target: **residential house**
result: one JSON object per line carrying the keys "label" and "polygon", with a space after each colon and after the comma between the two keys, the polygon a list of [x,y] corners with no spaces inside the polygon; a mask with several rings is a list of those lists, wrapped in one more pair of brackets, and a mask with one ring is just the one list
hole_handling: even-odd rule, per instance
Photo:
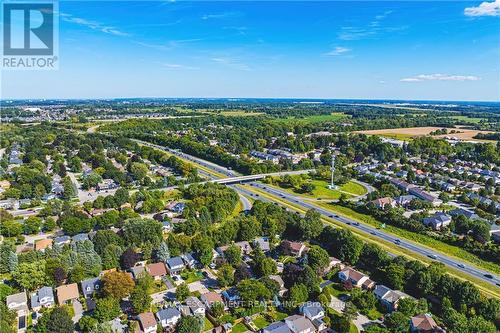
{"label": "residential house", "polygon": [[187,297],[185,302],[188,307],[193,315],[198,315],[205,316],[205,307],[203,303],[196,297],[192,296],[188,296],[190,297]]}
{"label": "residential house", "polygon": [[198,262],[197,261],[192,255],[191,253],[186,253],[182,255],[181,256],[181,257],[187,267],[191,269],[195,268]]}
{"label": "residential house", "polygon": [[414,195],[420,199],[424,200],[425,201],[431,202],[433,206],[438,206],[442,204],[443,203],[441,199],[439,199],[417,187],[413,187],[409,189],[409,193]]}
{"label": "residential house", "polygon": [[150,276],[151,276],[156,280],[161,280],[161,278],[167,275],[166,265],[162,262],[158,262],[160,263],[156,263],[150,264],[146,266],[146,270]]}
{"label": "residential house", "polygon": [[82,241],[89,240],[89,235],[86,233],[79,233],[81,234],[77,234],[72,237],[72,243],[74,243]]}
{"label": "residential house", "polygon": [[269,239],[266,237],[257,237],[253,242],[254,247],[259,246],[261,250],[265,253],[269,252],[270,250],[270,246]]}
{"label": "residential house", "polygon": [[292,332],[286,323],[281,321],[277,321],[279,322],[274,322],[262,329],[262,333],[292,333]]}
{"label": "residential house", "polygon": [[330,257],[329,260],[328,267],[327,265],[326,271],[331,271],[334,267],[338,267],[343,270],[344,266],[340,260],[334,257]]}
{"label": "residential house", "polygon": [[222,295],[226,302],[226,303],[230,303],[229,305],[230,307],[232,302],[234,305],[234,303],[239,301],[240,297],[238,291],[235,287],[234,287],[227,289],[222,292]]}
{"label": "residential house", "polygon": [[477,215],[477,214],[472,211],[460,208],[456,208],[448,212],[450,216],[458,216],[462,215],[469,219],[474,220],[482,219]]}
{"label": "residential house", "polygon": [[374,294],[376,298],[380,300],[381,304],[385,306],[389,311],[393,311],[397,310],[397,307],[400,300],[404,298],[413,298],[402,291],[397,290],[393,290],[383,285],[377,285],[374,290]]}
{"label": "residential house", "polygon": [[222,296],[218,293],[214,292],[210,292],[203,294],[200,296],[200,300],[201,300],[207,309],[208,309],[215,303],[224,303]]}
{"label": "residential house", "polygon": [[56,290],[57,301],[59,305],[67,304],[74,300],[79,298],[78,286],[75,282],[71,284],[63,285],[58,287],[54,290]]}
{"label": "residential house", "polygon": [[82,292],[85,298],[89,298],[93,296],[95,292],[99,292],[102,287],[102,283],[101,279],[96,277],[97,278],[93,278],[81,281],[81,284],[80,282]]}
{"label": "residential house", "polygon": [[170,222],[165,220],[161,222],[162,224],[162,231],[164,232],[168,232],[172,231],[172,226]]}
{"label": "residential house", "polygon": [[413,195],[401,195],[403,196],[399,196],[394,199],[397,205],[403,207],[405,207],[409,205],[412,200],[416,199],[417,198]]}
{"label": "residential house", "polygon": [[19,317],[28,315],[29,311],[27,303],[27,295],[25,291],[22,292],[10,295],[6,297],[6,302],[7,308],[11,311],[17,312],[16,313],[18,317]]}
{"label": "residential house", "polygon": [[314,303],[307,303],[301,306],[299,310],[301,311],[299,312],[312,321],[316,320],[317,319],[322,319],[325,315],[325,311],[321,304],[317,302],[312,302]]}
{"label": "residential house", "polygon": [[279,292],[279,296],[283,296],[286,293],[287,289],[285,286],[284,282],[281,276],[279,275],[270,275],[269,278],[277,282],[280,288]]}
{"label": "residential house", "polygon": [[315,327],[311,321],[307,318],[303,316],[299,315],[293,315],[284,319],[285,323],[293,333],[312,333],[316,331]]}
{"label": "residential house", "polygon": [[165,309],[163,309],[157,312],[156,315],[158,321],[162,327],[163,328],[173,328],[181,318],[181,314],[178,309],[177,309],[173,307],[168,307]]}
{"label": "residential house", "polygon": [[283,240],[281,244],[281,248],[284,254],[296,257],[301,257],[303,254],[307,249],[307,248],[303,243],[299,242],[295,242],[287,240]]}
{"label": "residential house", "polygon": [[452,217],[451,216],[447,214],[442,212],[438,212],[431,216],[423,219],[423,224],[431,227],[435,230],[439,230],[443,228],[448,226],[452,221]]}
{"label": "residential house", "polygon": [[350,282],[355,287],[366,289],[370,289],[374,287],[375,282],[371,280],[368,276],[358,271],[353,269],[350,267],[346,267],[338,273],[339,279],[343,282]]}
{"label": "residential house", "polygon": [[101,191],[105,190],[109,190],[114,189],[120,187],[111,179],[104,179],[102,182],[98,183],[97,188],[97,190]]}
{"label": "residential house", "polygon": [[44,286],[31,294],[30,303],[31,303],[31,307],[34,311],[38,311],[42,308],[45,308],[52,307],[55,303],[53,288],[52,287]]}
{"label": "residential house", "polygon": [[394,207],[396,206],[396,202],[391,198],[389,197],[386,197],[382,198],[376,199],[370,202],[372,204],[377,208],[380,209],[384,209],[387,207],[395,208]]}
{"label": "residential house", "polygon": [[145,266],[133,266],[135,267],[131,267],[129,270],[131,273],[133,278],[136,280],[143,274],[146,272]]}
{"label": "residential house", "polygon": [[[252,252],[252,248],[248,242],[246,241],[242,241],[240,242],[235,242],[233,245],[239,247],[241,251],[242,255],[248,255]],[[223,256],[225,251],[232,245],[225,245],[225,246],[218,247],[217,250],[216,249],[218,255]]]}
{"label": "residential house", "polygon": [[61,246],[65,244],[69,244],[71,241],[71,240],[70,236],[64,235],[65,236],[56,237],[54,240],[54,245],[56,245]]}
{"label": "residential house", "polygon": [[50,248],[52,247],[53,241],[52,239],[42,239],[35,242],[34,249],[37,251],[45,251],[45,249]]}
{"label": "residential house", "polygon": [[178,257],[173,257],[166,260],[166,264],[170,275],[178,275],[185,267],[185,266],[184,262],[180,256],[176,256]]}
{"label": "residential house", "polygon": [[446,331],[437,325],[435,321],[430,314],[422,314],[415,316],[410,319],[410,331],[413,333],[446,333]]}
{"label": "residential house", "polygon": [[157,323],[154,314],[151,312],[145,312],[147,313],[142,313],[138,315],[138,318],[140,326],[141,331],[145,333],[156,333],[157,329]]}

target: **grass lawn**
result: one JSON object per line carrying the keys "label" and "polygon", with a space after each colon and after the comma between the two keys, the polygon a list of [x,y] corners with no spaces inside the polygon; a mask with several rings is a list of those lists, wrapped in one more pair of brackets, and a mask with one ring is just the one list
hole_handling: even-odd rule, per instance
{"label": "grass lawn", "polygon": [[351,195],[345,193],[349,199],[356,196],[365,194],[367,191],[363,186],[357,183],[350,181],[339,188],[339,190],[332,190],[327,188],[328,182],[324,180],[313,179],[308,181],[315,185],[315,189],[312,192],[312,194],[308,193],[296,193],[293,189],[289,188],[284,188],[280,187],[280,189],[284,190],[290,193],[308,198],[315,199],[319,198],[326,200],[338,200],[343,192],[348,192],[353,194]]}
{"label": "grass lawn", "polygon": [[253,321],[257,328],[261,329],[269,325],[269,322],[261,316],[257,316]]}
{"label": "grass lawn", "polygon": [[233,326],[232,331],[234,333],[242,333],[247,331],[249,329],[242,323],[244,322],[241,322]]}
{"label": "grass lawn", "polygon": [[352,323],[350,323],[350,326],[349,333],[357,333],[359,332],[356,326]]}
{"label": "grass lawn", "polygon": [[[427,246],[433,249],[461,259],[465,260],[485,269],[489,270],[497,274],[500,274],[500,266],[491,262],[486,261],[456,246],[450,245],[435,239],[429,236],[416,233],[387,224],[384,230],[391,233]],[[317,203],[320,205],[341,215],[378,227],[380,227],[382,223],[369,215],[358,213],[351,209],[335,204]]]}
{"label": "grass lawn", "polygon": [[214,326],[205,316],[204,321],[204,331],[210,330],[214,328]]}
{"label": "grass lawn", "polygon": [[183,279],[187,284],[197,281],[199,281],[203,279],[203,275],[200,272],[196,271],[186,270],[188,271],[184,271],[180,274]]}
{"label": "grass lawn", "polygon": [[280,321],[289,316],[288,314],[282,312],[276,311],[275,314],[275,319],[276,321]]}
{"label": "grass lawn", "polygon": [[362,185],[358,183],[351,181],[348,182],[340,187],[340,190],[351,193],[355,195],[363,195],[367,193],[367,189]]}
{"label": "grass lawn", "polygon": [[374,307],[364,314],[371,320],[375,320],[379,318],[384,314],[382,313]]}

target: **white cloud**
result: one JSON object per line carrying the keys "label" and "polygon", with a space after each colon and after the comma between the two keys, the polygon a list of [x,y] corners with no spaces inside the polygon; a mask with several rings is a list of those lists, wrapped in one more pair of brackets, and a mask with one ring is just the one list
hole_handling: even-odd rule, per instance
{"label": "white cloud", "polygon": [[240,16],[240,13],[238,12],[222,12],[224,13],[210,14],[206,14],[201,17],[202,20],[217,19],[222,19],[236,17]]}
{"label": "white cloud", "polygon": [[92,21],[70,15],[71,14],[60,13],[61,20],[90,28],[90,29],[100,31],[104,33],[122,37],[129,36],[129,34],[125,32],[121,31],[114,27],[105,25],[96,21]]}
{"label": "white cloud", "polygon": [[399,81],[404,82],[412,82],[435,81],[477,81],[481,79],[477,76],[469,75],[459,75],[437,74],[421,74],[412,77],[404,78]]}
{"label": "white cloud", "polygon": [[216,58],[211,58],[212,61],[219,64],[227,66],[234,69],[246,71],[251,71],[251,69],[248,65],[238,61],[238,60],[232,58],[228,58],[214,57]]}
{"label": "white cloud", "polygon": [[162,66],[170,70],[195,70],[200,69],[197,67],[187,66],[185,65],[173,63],[161,63]]}
{"label": "white cloud", "polygon": [[464,15],[477,17],[478,16],[500,16],[500,0],[496,0],[492,2],[482,2],[479,6],[475,7],[469,7],[464,9]]}
{"label": "white cloud", "polygon": [[347,53],[351,51],[351,49],[345,47],[337,46],[331,51],[325,54],[325,55],[330,56],[339,56]]}

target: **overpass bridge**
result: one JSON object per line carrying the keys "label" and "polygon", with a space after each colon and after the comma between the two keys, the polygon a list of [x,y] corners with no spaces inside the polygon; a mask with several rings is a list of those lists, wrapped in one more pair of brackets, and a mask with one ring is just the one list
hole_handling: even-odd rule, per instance
{"label": "overpass bridge", "polygon": [[275,176],[292,175],[307,174],[315,169],[310,169],[306,170],[287,171],[272,173],[260,174],[241,176],[236,176],[232,177],[215,179],[208,181],[209,182],[221,184],[234,184],[238,183],[249,182],[259,180],[269,176]]}

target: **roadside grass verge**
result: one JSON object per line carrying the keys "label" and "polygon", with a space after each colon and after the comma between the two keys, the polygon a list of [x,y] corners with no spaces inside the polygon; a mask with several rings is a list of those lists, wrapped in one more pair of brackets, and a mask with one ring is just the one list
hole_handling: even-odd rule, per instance
{"label": "roadside grass verge", "polygon": [[[348,229],[365,242],[369,242],[377,244],[383,249],[395,255],[401,255],[414,260],[418,260],[429,265],[433,260],[424,256],[420,255],[406,249],[397,246],[391,242],[385,241],[379,238],[346,225],[332,218],[322,217],[322,220],[327,224],[337,227]],[[449,266],[445,266],[445,270],[451,275],[462,280],[466,280],[476,285],[484,295],[491,297],[500,298],[500,288],[497,287],[489,283],[455,269]],[[277,197],[257,189],[248,186],[246,188],[258,194],[263,197],[279,203],[284,206],[300,213],[305,214],[306,210],[292,203],[284,201]],[[327,204],[326,208],[331,209]]]}
{"label": "roadside grass verge", "polygon": [[[500,269],[499,265],[481,259],[475,255],[468,252],[456,246],[450,245],[435,239],[429,236],[416,233],[393,226],[387,224],[384,230],[386,231],[404,238],[426,246],[435,250],[471,263],[479,267],[495,273],[496,274],[500,274]],[[336,204],[317,203],[321,206],[339,214],[376,227],[380,227],[382,223],[371,216],[357,212],[349,208]]]}

